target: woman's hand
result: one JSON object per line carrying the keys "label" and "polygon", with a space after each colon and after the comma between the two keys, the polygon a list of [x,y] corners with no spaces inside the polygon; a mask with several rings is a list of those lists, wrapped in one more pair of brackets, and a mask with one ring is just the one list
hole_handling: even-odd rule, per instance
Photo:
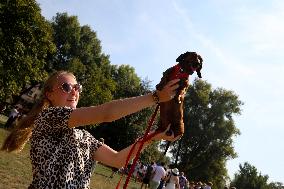
{"label": "woman's hand", "polygon": [[179,83],[180,79],[176,79],[169,81],[164,87],[161,91],[157,90],[157,94],[159,98],[159,102],[165,102],[171,100],[176,94],[176,90],[179,86],[178,81]]}
{"label": "woman's hand", "polygon": [[[178,140],[182,135],[181,135],[174,137],[174,133],[170,130],[170,124],[169,124],[166,130],[155,135],[152,139],[153,140],[165,140],[173,142],[174,141]],[[167,134],[171,132],[171,135]],[[155,132],[154,130],[153,132]]]}

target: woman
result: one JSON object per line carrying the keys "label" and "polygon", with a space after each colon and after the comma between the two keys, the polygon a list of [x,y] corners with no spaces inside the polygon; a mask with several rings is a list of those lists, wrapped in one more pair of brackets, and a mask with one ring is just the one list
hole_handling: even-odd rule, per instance
{"label": "woman", "polygon": [[[21,150],[31,136],[31,145],[30,156],[32,164],[33,176],[33,180],[28,189],[74,188],[83,189],[89,188],[92,167],[94,162],[97,161],[109,166],[119,168],[124,166],[132,145],[118,152],[97,140],[90,134],[84,130],[75,129],[75,127],[92,124],[106,122],[110,122],[160,102],[168,101],[175,95],[175,91],[178,87],[177,80],[172,80],[165,86],[163,90],[141,96],[119,100],[115,100],[101,105],[88,107],[76,108],[82,88],[77,82],[75,77],[72,73],[64,71],[59,71],[50,76],[46,82],[43,91],[41,100],[19,124],[17,128],[8,136],[3,145],[2,150],[10,152],[16,150]],[[163,139],[173,141],[177,139],[172,136],[167,136],[165,131],[154,136],[151,140],[159,140]],[[139,145],[136,145],[131,158],[132,158],[137,151]],[[144,147],[150,144],[152,141],[147,141]]]}
{"label": "woman", "polygon": [[180,189],[179,182],[179,170],[177,168],[173,168],[175,169],[172,169],[170,173],[168,175],[166,179],[167,183],[166,181],[166,185],[165,189]]}

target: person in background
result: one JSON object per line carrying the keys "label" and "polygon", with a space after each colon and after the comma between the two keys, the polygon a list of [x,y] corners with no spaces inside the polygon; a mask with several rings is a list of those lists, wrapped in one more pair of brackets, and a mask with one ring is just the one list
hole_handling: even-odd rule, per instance
{"label": "person in background", "polygon": [[150,187],[148,188],[153,189],[157,189],[159,186],[162,179],[165,179],[166,174],[165,167],[164,169],[165,163],[163,162],[161,162],[161,164],[156,166],[154,169],[154,171],[151,179],[149,185]]}
{"label": "person in background", "polygon": [[190,181],[189,185],[189,189],[195,189],[195,182],[194,181]]}
{"label": "person in background", "polygon": [[193,189],[202,189],[202,184],[204,184],[200,181],[195,184],[195,188]]}
{"label": "person in background", "polygon": [[204,189],[211,189],[213,185],[213,183],[212,182],[208,182],[207,185],[206,183]]}
{"label": "person in background", "polygon": [[143,163],[141,162],[137,173],[137,177],[136,177],[140,183],[141,182],[142,182],[145,172],[145,167]]}
{"label": "person in background", "polygon": [[152,162],[151,163],[151,164],[147,166],[146,171],[144,177],[142,181],[141,188],[139,189],[143,189],[143,186],[145,186],[145,189],[147,189],[149,186],[149,184],[151,177],[152,174],[154,169],[154,164],[156,163]]}
{"label": "person in background", "polygon": [[16,120],[20,113],[19,114],[20,107],[19,105],[15,105],[17,106],[13,107],[8,117],[8,119],[4,126],[4,128],[11,128],[11,127],[13,124],[15,120]]}
{"label": "person in background", "polygon": [[190,189],[190,183],[188,179],[186,182],[186,184],[184,188],[185,189]]}
{"label": "person in background", "polygon": [[164,180],[166,180],[166,184],[165,189],[180,189],[179,180],[179,170],[176,168],[170,170],[172,171],[168,174],[166,179]]}
{"label": "person in background", "polygon": [[180,189],[185,189],[187,183],[187,179],[184,174],[184,172],[180,172],[179,181]]}
{"label": "person in background", "polygon": [[[138,147],[141,142],[141,138],[137,139],[136,143],[119,151],[114,150],[105,144],[101,143],[85,130],[75,128],[81,126],[106,122],[111,122],[160,102],[164,102],[172,99],[175,95],[179,79],[171,80],[162,90],[140,96],[130,98],[115,100],[101,105],[77,108],[78,101],[83,87],[78,83],[75,77],[72,73],[65,71],[58,71],[51,75],[45,83],[40,100],[27,115],[19,123],[6,139],[1,149],[8,152],[21,150],[30,138],[30,156],[32,165],[33,179],[28,189],[41,189],[46,188],[51,189],[66,188],[89,189],[92,167],[96,160],[108,166],[119,168],[123,167],[130,151],[134,147],[133,153],[130,156],[131,160],[138,150]],[[144,144],[143,149],[155,140],[162,140],[175,141],[179,137],[169,136],[165,133],[169,130],[169,127],[164,131],[157,133],[148,141]],[[153,130],[148,134],[153,134]]]}
{"label": "person in background", "polygon": [[135,180],[133,181],[137,182],[138,173],[139,167],[140,169],[141,162],[138,160],[136,164],[132,175]]}

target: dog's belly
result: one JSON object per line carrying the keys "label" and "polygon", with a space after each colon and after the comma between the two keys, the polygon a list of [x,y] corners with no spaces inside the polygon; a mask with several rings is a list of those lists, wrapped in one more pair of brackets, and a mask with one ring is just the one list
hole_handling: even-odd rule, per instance
{"label": "dog's belly", "polygon": [[158,130],[164,131],[168,126],[170,123],[170,128],[174,133],[175,136],[178,136],[183,134],[184,132],[183,113],[183,103],[184,102],[180,103],[175,102],[175,99],[174,99],[167,102],[160,103],[160,124]]}

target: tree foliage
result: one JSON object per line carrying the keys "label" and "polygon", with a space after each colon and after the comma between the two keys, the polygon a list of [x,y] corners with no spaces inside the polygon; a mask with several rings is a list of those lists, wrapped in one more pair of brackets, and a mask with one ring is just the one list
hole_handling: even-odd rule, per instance
{"label": "tree foliage", "polygon": [[41,14],[38,4],[33,0],[3,0],[0,4],[0,83],[0,101],[5,101],[14,95],[18,95],[23,88],[28,84],[34,84],[46,78],[47,74],[45,70],[46,66],[46,58],[55,51],[55,47],[52,41],[52,36],[51,27]]}
{"label": "tree foliage", "polygon": [[100,41],[97,37],[96,33],[87,25],[81,26],[76,16],[70,16],[66,13],[57,13],[52,22],[51,23],[53,30],[54,43],[56,44],[56,53],[49,61],[49,70],[68,70],[74,73],[81,84],[83,84],[84,88],[79,105],[80,106],[96,105],[113,99],[113,93],[115,90],[115,82],[112,77],[111,73],[112,69],[108,56],[102,53]]}
{"label": "tree foliage", "polygon": [[266,175],[261,175],[261,173],[258,173],[257,169],[253,166],[251,165],[247,162],[245,162],[244,165],[239,165],[239,172],[235,174],[232,184],[233,185],[240,189],[244,189],[248,188],[253,189],[270,189],[267,182],[269,177]]}
{"label": "tree foliage", "polygon": [[[133,143],[138,136],[142,136],[145,128],[147,124],[147,120],[152,112],[153,111],[149,108],[125,117],[110,123],[104,123],[92,129],[92,132],[95,136],[104,138],[106,143],[110,146],[117,150],[119,150]],[[114,93],[114,98],[117,99],[129,97],[138,96],[147,93],[150,89],[148,88],[147,81],[143,81],[139,78],[135,72],[134,68],[127,65],[123,65],[119,66],[113,66],[112,72],[112,76],[116,83],[116,90]],[[154,153],[158,153],[157,149]]]}
{"label": "tree foliage", "polygon": [[179,141],[175,143],[171,151],[176,159],[179,168],[185,172],[188,177],[193,180],[210,181],[214,182],[215,187],[220,188],[224,185],[224,178],[227,177],[226,162],[229,159],[236,157],[236,154],[233,147],[233,136],[238,135],[239,131],[236,127],[232,116],[241,112],[240,107],[242,103],[234,92],[219,88],[213,90],[210,84],[201,80],[195,80],[191,86],[190,86],[185,98],[184,113],[185,132],[183,137]]}
{"label": "tree foliage", "polygon": [[268,188],[271,189],[284,189],[284,186],[282,182],[271,182],[270,184],[269,182]]}

